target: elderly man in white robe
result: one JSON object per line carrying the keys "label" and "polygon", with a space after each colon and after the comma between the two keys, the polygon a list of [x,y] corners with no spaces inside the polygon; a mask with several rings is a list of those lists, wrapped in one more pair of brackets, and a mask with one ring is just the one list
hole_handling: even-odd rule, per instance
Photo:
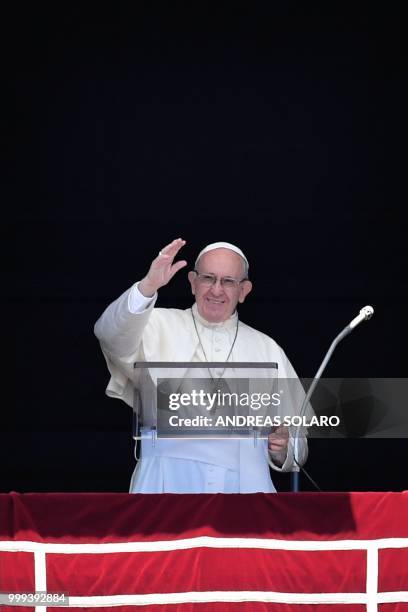
{"label": "elderly man in white robe", "polygon": [[[158,290],[169,283],[175,274],[187,265],[186,260],[174,261],[185,241],[179,238],[164,247],[153,261],[146,276],[135,284],[107,308],[95,325],[95,333],[100,342],[111,376],[106,392],[111,397],[119,398],[133,406],[134,377],[133,364],[140,361],[155,362],[274,362],[278,364],[279,377],[297,379],[297,375],[283,351],[271,338],[238,320],[237,303],[243,303],[253,287],[248,277],[248,260],[237,246],[224,242],[214,243],[204,248],[197,258],[194,270],[187,274],[195,300],[193,306],[186,310],[154,308]],[[269,466],[278,471],[291,471],[294,465],[294,444],[287,428],[280,425],[266,438],[255,443],[250,439],[156,439],[154,444],[142,439],[141,455],[131,480],[130,493],[239,493],[272,492],[276,490],[271,480]],[[301,465],[307,458],[307,444],[304,437],[298,440],[296,461]]]}

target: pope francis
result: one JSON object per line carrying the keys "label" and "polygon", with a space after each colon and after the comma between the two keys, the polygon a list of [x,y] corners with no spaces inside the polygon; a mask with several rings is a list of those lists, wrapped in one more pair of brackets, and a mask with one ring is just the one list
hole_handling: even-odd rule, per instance
{"label": "pope francis", "polygon": [[[133,406],[134,362],[273,362],[277,364],[279,377],[290,379],[297,378],[295,371],[281,348],[269,337],[238,320],[237,303],[243,303],[253,286],[248,277],[249,264],[245,255],[237,246],[224,242],[210,244],[199,253],[193,270],[187,274],[196,303],[187,310],[154,308],[158,290],[169,282],[177,272],[188,264],[185,260],[174,261],[186,241],[179,238],[164,247],[153,261],[146,276],[129,289],[106,309],[95,325],[95,333],[100,342],[111,377],[106,392],[109,396],[121,399]],[[142,434],[141,455],[131,480],[130,493],[236,493],[274,492],[275,488],[271,480],[269,466],[278,471],[291,471],[294,463],[293,440],[287,428],[282,426],[275,429],[268,438],[254,443],[253,439],[167,439],[157,438],[154,444]],[[304,436],[297,441],[297,462],[303,464],[307,456],[307,444]],[[215,374],[222,376],[222,371]]]}

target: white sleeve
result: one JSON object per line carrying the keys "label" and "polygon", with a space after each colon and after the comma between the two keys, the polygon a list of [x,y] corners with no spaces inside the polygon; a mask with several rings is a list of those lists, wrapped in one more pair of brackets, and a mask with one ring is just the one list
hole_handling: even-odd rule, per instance
{"label": "white sleeve", "polygon": [[[303,387],[291,363],[283,351],[281,349],[281,368],[284,378],[279,381],[285,390],[285,396],[290,399],[290,403],[292,406],[291,415],[297,415],[303,402],[305,395]],[[275,470],[284,472],[292,470],[295,465],[294,457],[295,449],[295,441],[292,432],[290,432],[287,450],[274,453],[268,450],[268,461],[270,466]],[[298,437],[296,448],[297,454],[297,462],[301,465],[305,464],[308,454],[307,431],[302,430],[302,436],[298,430],[293,433]],[[309,403],[306,415],[314,414]]]}
{"label": "white sleeve", "polygon": [[139,282],[132,287],[129,293],[128,300],[128,306],[129,310],[132,314],[136,314],[140,313],[145,310],[151,305],[152,301],[156,299],[157,295],[150,297],[146,297],[140,292],[138,288]]}
{"label": "white sleeve", "polygon": [[129,297],[135,286],[133,286],[108,306],[96,323],[94,328],[95,334],[101,343],[103,350],[109,352],[113,356],[129,362],[136,360],[136,355],[141,344],[143,334],[151,314],[157,298],[157,294],[152,298],[144,298],[139,304],[140,312],[132,312],[129,308]]}
{"label": "white sleeve", "polygon": [[95,334],[99,341],[111,376],[106,392],[111,397],[123,399],[128,405],[132,406],[133,402],[134,370],[133,366],[134,362],[143,357],[142,337],[146,329],[157,298],[157,294],[152,298],[145,298],[138,292],[141,297],[139,304],[140,312],[132,313],[129,306],[130,295],[136,286],[132,286],[107,307],[95,324]]}

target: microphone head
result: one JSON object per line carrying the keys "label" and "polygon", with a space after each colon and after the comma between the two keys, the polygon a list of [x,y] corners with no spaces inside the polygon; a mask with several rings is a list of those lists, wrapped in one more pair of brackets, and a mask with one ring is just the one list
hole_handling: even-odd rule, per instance
{"label": "microphone head", "polygon": [[360,314],[364,316],[364,320],[369,320],[372,316],[374,312],[374,310],[372,306],[368,305],[366,306],[360,310]]}

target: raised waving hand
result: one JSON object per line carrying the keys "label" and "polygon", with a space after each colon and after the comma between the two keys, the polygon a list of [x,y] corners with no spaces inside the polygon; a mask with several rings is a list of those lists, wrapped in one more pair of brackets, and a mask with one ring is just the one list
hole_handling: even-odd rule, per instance
{"label": "raised waving hand", "polygon": [[163,248],[152,262],[148,273],[138,285],[139,291],[146,297],[152,297],[159,288],[167,284],[179,270],[187,265],[186,260],[181,260],[174,263],[174,259],[182,247],[186,244],[185,240],[179,238],[174,240]]}

